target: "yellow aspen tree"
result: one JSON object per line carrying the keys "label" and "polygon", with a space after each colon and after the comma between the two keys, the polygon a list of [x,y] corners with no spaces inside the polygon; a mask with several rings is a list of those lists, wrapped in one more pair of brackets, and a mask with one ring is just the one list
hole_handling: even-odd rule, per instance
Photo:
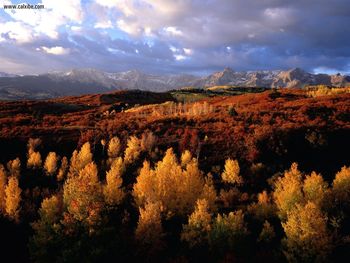
{"label": "yellow aspen tree", "polygon": [[22,191],[19,186],[17,177],[11,176],[8,181],[8,183],[5,189],[5,197],[6,195],[5,203],[6,213],[8,217],[16,221],[20,220],[19,219],[19,215],[21,198],[21,193]]}
{"label": "yellow aspen tree", "polygon": [[182,153],[181,158],[181,165],[184,169],[188,163],[192,160],[192,155],[190,151],[186,150]]}
{"label": "yellow aspen tree", "polygon": [[202,173],[199,169],[197,160],[193,159],[186,167],[187,168],[183,170],[179,164],[173,151],[170,147],[166,152],[163,160],[158,162],[155,169],[150,169],[149,163],[146,162],[140,173],[134,186],[133,193],[137,204],[142,205],[146,202],[156,202],[158,201],[162,203],[165,211],[169,217],[175,214],[180,215],[187,215],[193,211],[196,200],[200,197],[203,192],[204,180],[202,177]]}
{"label": "yellow aspen tree", "polygon": [[350,167],[348,167],[344,166],[336,175],[334,180],[333,181],[333,189],[332,189],[335,196],[340,202],[344,202],[349,203],[350,195]]}
{"label": "yellow aspen tree", "polygon": [[112,138],[111,138],[108,144],[108,151],[107,149],[108,156],[110,159],[114,159],[118,157],[120,155],[121,149],[121,144],[120,139],[116,136]]}
{"label": "yellow aspen tree", "polygon": [[205,179],[205,184],[204,184],[202,192],[200,198],[203,199],[207,200],[209,211],[214,212],[218,211],[217,210],[216,199],[217,201],[217,194],[213,181],[212,175],[209,173]]}
{"label": "yellow aspen tree", "polygon": [[15,158],[17,159],[12,160],[7,163],[7,168],[9,172],[9,175],[14,176],[18,178],[20,177],[21,167],[21,163],[19,158]]}
{"label": "yellow aspen tree", "polygon": [[62,181],[64,180],[66,176],[68,171],[69,165],[67,157],[64,156],[61,160],[61,165],[58,171],[57,176],[57,181]]}
{"label": "yellow aspen tree", "polygon": [[35,169],[40,168],[41,164],[42,166],[42,161],[40,152],[36,151],[36,148],[41,144],[41,140],[37,138],[37,139],[30,138],[27,145],[28,149],[27,160],[27,167]]}
{"label": "yellow aspen tree", "polygon": [[225,182],[238,185],[242,185],[243,183],[243,179],[240,175],[240,168],[237,160],[227,159],[225,163],[225,168],[223,173],[222,174],[222,180]]}
{"label": "yellow aspen tree", "polygon": [[127,142],[127,147],[124,154],[124,159],[126,164],[130,164],[138,158],[142,150],[140,140],[135,136],[130,136]]}
{"label": "yellow aspen tree", "polygon": [[65,182],[63,189],[63,199],[64,203],[67,208],[68,212],[72,215],[75,220],[82,222],[89,227],[98,224],[100,221],[100,215],[103,208],[103,197],[102,188],[100,183],[98,179],[98,173],[96,164],[92,162],[84,167],[79,173],[78,176],[73,176],[68,178]]}
{"label": "yellow aspen tree", "polygon": [[140,206],[148,202],[149,203],[153,203],[157,201],[158,199],[158,195],[156,191],[156,181],[155,172],[150,168],[150,164],[148,161],[144,161],[143,166],[136,180],[136,182],[133,189],[133,195],[135,199],[137,205]]}
{"label": "yellow aspen tree", "polygon": [[121,157],[120,157],[116,159],[115,159],[112,164],[110,169],[106,174],[106,184],[104,187],[104,195],[106,203],[112,206],[115,205],[119,205],[123,199],[125,194],[123,189],[122,186],[123,181],[122,178],[124,167],[123,161]]}
{"label": "yellow aspen tree", "polygon": [[183,213],[184,211],[182,206],[183,202],[181,199],[182,198],[180,193],[181,191],[179,188],[182,183],[182,170],[180,166],[174,153],[172,148],[169,148],[166,152],[162,161],[158,162],[155,169],[155,178],[156,176],[155,191],[157,196],[157,200],[162,203],[169,216],[177,213],[178,212]]}
{"label": "yellow aspen tree", "polygon": [[306,205],[298,204],[287,212],[287,218],[286,222],[281,224],[287,237],[283,241],[285,248],[284,252],[289,262],[326,262],[331,249],[331,239],[327,227],[327,221],[325,215],[323,215],[319,207],[312,202],[308,202]]}
{"label": "yellow aspen tree", "polygon": [[290,169],[284,173],[284,176],[278,178],[274,185],[273,197],[277,207],[279,210],[279,216],[284,220],[288,211],[294,208],[295,205],[304,201],[302,190],[302,175],[298,168],[297,163],[293,163]]}
{"label": "yellow aspen tree", "polygon": [[138,222],[137,227],[135,233],[136,240],[143,246],[153,250],[157,250],[161,248],[163,244],[162,240],[164,235],[162,224],[161,209],[161,203],[147,203],[144,208],[139,208],[139,213],[140,213]]}
{"label": "yellow aspen tree", "polygon": [[208,235],[210,231],[211,227],[211,214],[209,211],[209,206],[207,200],[203,199],[198,199],[196,205],[194,212],[190,215],[188,220],[188,224],[183,226],[183,229],[181,235],[181,240],[186,242],[189,246],[191,248],[198,246],[204,246],[208,241]]}
{"label": "yellow aspen tree", "polygon": [[[177,185],[180,191],[180,195],[175,193],[175,197],[178,203],[182,205],[177,209],[179,214],[187,214],[192,212],[196,203],[197,199],[200,197],[203,192],[203,188],[205,184],[202,173],[199,168],[197,159],[193,158],[191,162],[186,165],[186,169],[182,171],[182,176],[178,176]],[[176,207],[173,208],[176,210]]]}
{"label": "yellow aspen tree", "polygon": [[87,142],[81,147],[80,151],[75,150],[71,158],[69,171],[71,175],[77,175],[79,172],[81,170],[88,164],[92,162],[93,156],[91,152],[91,146],[89,142]]}
{"label": "yellow aspen tree", "polygon": [[7,175],[4,167],[1,163],[0,166],[0,213],[4,215],[5,214],[6,204],[6,196],[5,191],[7,183]]}
{"label": "yellow aspen tree", "polygon": [[30,138],[28,141],[27,147],[29,148],[27,149],[32,149],[34,152],[36,149],[42,142],[40,138]]}
{"label": "yellow aspen tree", "polygon": [[41,167],[42,163],[41,155],[40,152],[33,151],[32,149],[29,149],[28,154],[27,167],[30,168],[37,169]]}
{"label": "yellow aspen tree", "polygon": [[316,173],[317,172],[312,172],[311,175],[306,176],[304,180],[303,186],[303,190],[305,199],[305,201],[311,201],[317,205],[321,205],[327,192],[328,192],[328,186],[327,182],[324,181],[322,176],[321,175]]}
{"label": "yellow aspen tree", "polygon": [[49,153],[46,159],[44,164],[44,168],[47,174],[52,176],[53,175],[54,175],[57,169],[58,156],[57,155],[55,152],[49,152]]}

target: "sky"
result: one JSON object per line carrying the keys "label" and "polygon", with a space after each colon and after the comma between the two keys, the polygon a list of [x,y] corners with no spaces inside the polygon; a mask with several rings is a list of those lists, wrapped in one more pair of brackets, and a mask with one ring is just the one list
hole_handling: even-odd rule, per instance
{"label": "sky", "polygon": [[[0,71],[19,74],[35,74],[53,71],[63,71],[75,68],[93,68],[109,72],[115,72],[136,69],[149,73],[166,74],[176,74],[183,73],[203,75],[229,67],[237,71],[256,70],[287,69],[299,67],[313,73],[337,73],[350,74],[350,0],[344,0],[60,0],[18,1],[0,0]],[[43,4],[45,8],[37,10],[4,10],[3,4]]]}

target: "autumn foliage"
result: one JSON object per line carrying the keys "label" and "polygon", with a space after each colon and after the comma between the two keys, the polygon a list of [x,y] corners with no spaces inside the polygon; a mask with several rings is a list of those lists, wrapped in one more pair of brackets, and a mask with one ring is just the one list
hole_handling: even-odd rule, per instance
{"label": "autumn foliage", "polygon": [[[336,90],[302,91],[278,90],[238,96],[219,96],[196,102],[165,102],[162,98],[170,95],[158,94],[160,104],[148,103],[141,92],[135,100],[122,93],[130,103],[130,109],[123,112],[116,112],[121,102],[116,94],[92,95],[77,98],[73,97],[46,102],[4,103],[2,111],[14,117],[12,121],[0,117],[0,144],[5,146],[0,154],[0,225],[4,237],[13,237],[20,251],[34,262],[224,262],[337,262],[349,257],[350,209],[350,171],[347,150],[350,146],[349,135],[349,94]],[[65,108],[60,119],[53,113],[44,113],[42,120],[26,118],[27,112],[50,104]],[[143,103],[135,105],[140,99]]]}

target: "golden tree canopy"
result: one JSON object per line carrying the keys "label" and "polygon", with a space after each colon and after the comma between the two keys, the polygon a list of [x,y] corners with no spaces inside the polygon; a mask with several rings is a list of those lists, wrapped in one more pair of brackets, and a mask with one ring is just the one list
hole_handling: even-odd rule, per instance
{"label": "golden tree canopy", "polygon": [[119,158],[115,159],[112,164],[110,169],[106,174],[106,184],[104,187],[104,194],[107,204],[112,205],[116,205],[120,204],[125,194],[123,189],[122,188],[122,182],[123,184],[122,176],[124,168],[123,160],[120,156]]}
{"label": "golden tree canopy", "polygon": [[222,180],[225,182],[239,185],[243,184],[243,179],[240,175],[240,168],[237,160],[227,159],[225,163],[225,168],[223,173],[222,174]]}
{"label": "golden tree canopy", "polygon": [[118,137],[116,136],[109,141],[108,146],[108,157],[113,159],[118,157],[120,155],[121,147],[121,143]]}
{"label": "golden tree canopy", "polygon": [[193,159],[187,164],[185,169],[182,169],[178,162],[173,150],[170,147],[166,152],[162,161],[158,162],[155,169],[151,169],[149,163],[146,162],[139,175],[135,184],[133,193],[137,203],[141,205],[148,202],[161,202],[170,217],[172,214],[185,215],[193,211],[196,200],[200,197],[203,192],[203,188],[205,183],[201,171],[199,170],[197,161]]}
{"label": "golden tree canopy", "polygon": [[44,164],[44,168],[46,171],[48,175],[52,175],[56,172],[57,168],[58,157],[56,153],[54,152],[49,152],[49,153],[46,159]]}
{"label": "golden tree canopy", "polygon": [[304,180],[303,186],[303,190],[306,202],[307,201],[311,201],[315,203],[317,205],[321,205],[326,194],[328,190],[328,185],[323,179],[323,177],[315,172],[312,172],[311,175],[306,176]]}
{"label": "golden tree canopy", "polygon": [[275,189],[273,194],[274,200],[276,204],[278,209],[279,209],[280,217],[284,219],[288,211],[292,209],[297,204],[303,202],[302,183],[302,175],[298,168],[297,163],[293,163],[290,169],[284,173],[284,177],[279,177],[275,183],[274,187]]}
{"label": "golden tree canopy", "polygon": [[6,196],[5,191],[7,183],[7,176],[6,171],[3,165],[1,163],[0,165],[0,213],[4,214],[5,213],[6,203]]}
{"label": "golden tree canopy", "polygon": [[103,199],[102,188],[98,179],[98,174],[97,167],[95,163],[92,162],[88,164],[80,171],[78,176],[74,176],[67,179],[64,185],[63,192],[63,197],[64,203],[67,208],[68,212],[73,216],[73,218],[84,223],[88,225],[94,225],[100,222],[100,212],[103,208]]}
{"label": "golden tree canopy", "polygon": [[70,165],[70,174],[75,175],[77,175],[79,172],[81,170],[88,164],[92,162],[93,156],[91,152],[91,147],[89,142],[87,142],[81,147],[80,151],[75,150],[71,158]]}
{"label": "golden tree canopy", "polygon": [[19,219],[19,215],[21,198],[21,193],[22,191],[19,186],[18,180],[15,176],[11,176],[8,181],[8,183],[5,190],[6,200],[5,205],[6,203],[6,214],[12,219],[16,221],[20,220]]}
{"label": "golden tree canopy", "polygon": [[128,164],[132,163],[134,161],[138,158],[140,154],[142,149],[140,140],[135,136],[130,136],[130,137],[127,142],[127,147],[125,151],[124,158],[125,162]]}
{"label": "golden tree canopy", "polygon": [[11,160],[7,163],[7,168],[9,172],[10,175],[13,176],[14,176],[18,178],[20,177],[21,167],[21,162],[19,158],[15,158],[17,159]]}
{"label": "golden tree canopy", "polygon": [[343,201],[349,202],[350,196],[350,167],[348,167],[344,166],[336,175],[334,180],[333,181],[333,191],[338,200]]}
{"label": "golden tree canopy", "polygon": [[316,262],[325,261],[331,247],[331,240],[327,228],[327,223],[326,218],[322,213],[317,205],[312,202],[308,202],[306,205],[298,204],[287,212],[287,221],[282,225],[286,235],[284,242],[286,248],[285,253],[286,256],[289,261],[298,262]]}

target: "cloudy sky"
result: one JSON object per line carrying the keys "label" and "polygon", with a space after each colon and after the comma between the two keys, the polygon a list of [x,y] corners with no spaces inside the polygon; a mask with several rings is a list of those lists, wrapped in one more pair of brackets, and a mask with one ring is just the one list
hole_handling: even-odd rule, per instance
{"label": "cloudy sky", "polygon": [[151,73],[183,73],[204,74],[223,69],[226,65],[238,71],[247,70],[284,69],[300,67],[312,72],[335,72],[350,73],[350,0],[42,0],[25,2],[32,4],[44,4],[45,9],[37,10],[3,10],[3,4],[19,4],[25,1],[16,1],[0,0],[0,71],[24,74],[31,73],[39,73],[56,70],[68,70],[72,68],[94,68],[111,72],[137,69]]}

